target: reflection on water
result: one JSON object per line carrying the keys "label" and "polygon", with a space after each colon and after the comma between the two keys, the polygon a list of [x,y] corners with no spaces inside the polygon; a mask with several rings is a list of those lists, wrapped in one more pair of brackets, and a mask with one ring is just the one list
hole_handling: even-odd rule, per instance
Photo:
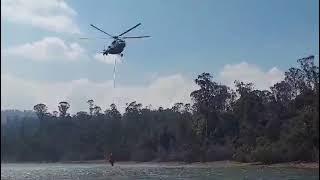
{"label": "reflection on water", "polygon": [[286,168],[269,168],[247,167],[212,167],[180,165],[181,166],[150,164],[116,164],[113,168],[107,164],[1,164],[1,179],[6,180],[23,180],[27,179],[34,180],[89,180],[116,179],[122,180],[131,179],[168,179],[172,180],[177,179],[185,180],[190,179],[217,179],[221,180],[226,179],[250,179],[255,180],[259,179],[264,180],[270,179],[275,180],[280,179],[300,180],[319,179],[319,174],[318,170]]}

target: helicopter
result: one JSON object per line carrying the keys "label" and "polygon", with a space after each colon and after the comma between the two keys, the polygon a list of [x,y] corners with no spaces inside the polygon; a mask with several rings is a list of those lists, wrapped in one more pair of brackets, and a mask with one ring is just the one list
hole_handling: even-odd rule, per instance
{"label": "helicopter", "polygon": [[[122,33],[117,36],[114,36],[104,31],[97,27],[92,24],[90,24],[92,27],[108,35],[109,36],[115,40],[113,42],[112,40],[111,46],[110,44],[106,50],[105,47],[101,53],[104,55],[102,56],[110,54],[120,55],[122,58],[123,54],[122,53],[126,45],[124,38],[125,39],[142,38],[147,38],[151,36],[121,36],[127,33],[142,24],[140,23],[138,23],[138,24],[129,29]],[[84,39],[88,39],[86,38],[81,38]]]}

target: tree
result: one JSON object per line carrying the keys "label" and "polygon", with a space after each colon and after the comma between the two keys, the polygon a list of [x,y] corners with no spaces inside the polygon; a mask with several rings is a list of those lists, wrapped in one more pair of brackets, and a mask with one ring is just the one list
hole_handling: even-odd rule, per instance
{"label": "tree", "polygon": [[[218,84],[218,83],[212,81],[212,76],[208,73],[203,73],[195,79],[195,83],[200,86],[200,89],[193,91],[190,95],[194,102],[194,108],[199,117],[195,119],[201,120],[201,119],[205,120],[205,126],[201,126],[197,125],[197,127],[201,127],[205,129],[199,131],[204,131],[205,138],[209,136],[209,134],[214,134],[219,123],[219,113],[227,111],[230,107],[233,98],[232,91],[227,86]],[[204,122],[202,121],[196,121],[199,122]]]}
{"label": "tree", "polygon": [[63,102],[59,102],[59,106],[58,106],[61,118],[62,117],[66,117],[68,114],[67,115],[67,111],[70,107],[70,104],[68,102],[62,101]]}
{"label": "tree", "polygon": [[111,104],[110,107],[110,109],[107,109],[105,112],[105,113],[110,119],[119,121],[120,119],[121,121],[121,115],[119,111],[118,111],[116,106],[115,104]]}
{"label": "tree", "polygon": [[235,83],[236,91],[237,92],[243,97],[247,95],[251,92],[253,91],[253,83],[245,83],[237,80],[233,83]]}
{"label": "tree", "polygon": [[43,119],[46,114],[48,109],[46,105],[41,103],[34,106],[34,111],[35,111],[37,115],[40,120],[44,120]]}
{"label": "tree", "polygon": [[270,88],[275,98],[275,100],[281,102],[283,104],[288,104],[289,101],[293,99],[293,96],[291,92],[290,94],[291,89],[290,85],[286,82],[284,81],[282,81],[275,84]]}
{"label": "tree", "polygon": [[312,55],[307,57],[297,60],[297,61],[300,65],[300,66],[303,76],[304,81],[307,88],[317,90],[318,87],[319,89],[319,67],[315,66],[314,63],[314,56]]}
{"label": "tree", "polygon": [[246,83],[238,81],[235,81],[236,90],[240,95],[240,97],[234,105],[233,109],[234,109],[235,116],[239,118],[239,125],[240,133],[242,144],[245,144],[250,146],[251,147],[255,147],[257,133],[261,132],[257,129],[259,122],[263,116],[263,114],[259,113],[264,111],[263,100],[263,98],[264,92],[258,91],[259,90],[254,90],[253,85],[252,83]]}
{"label": "tree", "polygon": [[188,103],[184,105],[184,112],[188,112],[191,113],[192,109],[191,110],[191,105],[192,104]]}
{"label": "tree", "polygon": [[184,109],[182,109],[184,105],[183,103],[175,103],[173,107],[172,108],[173,111],[176,112],[180,112]]}
{"label": "tree", "polygon": [[126,113],[140,113],[142,106],[142,104],[138,103],[135,102],[137,101],[134,101],[128,104],[127,105],[126,110],[125,108]]}
{"label": "tree", "polygon": [[101,107],[97,106],[94,106],[93,111],[93,115],[97,116],[101,114],[100,111],[101,111]]}
{"label": "tree", "polygon": [[94,107],[94,100],[91,99],[87,101],[87,102],[89,106],[89,110],[91,117],[93,115]]}
{"label": "tree", "polygon": [[59,115],[58,111],[53,111],[52,114],[54,117],[58,117],[58,113]]}

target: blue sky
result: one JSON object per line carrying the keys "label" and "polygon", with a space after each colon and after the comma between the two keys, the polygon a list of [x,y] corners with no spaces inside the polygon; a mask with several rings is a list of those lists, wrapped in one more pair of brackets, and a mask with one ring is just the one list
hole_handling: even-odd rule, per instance
{"label": "blue sky", "polygon": [[[24,4],[16,0],[4,0],[0,7],[6,11],[1,14],[1,47],[5,52],[9,52],[1,62],[1,73],[14,78],[39,84],[62,83],[68,83],[81,79],[85,79],[92,83],[105,83],[112,80],[113,65],[96,60],[93,55],[102,49],[104,42],[108,44],[112,40],[100,41],[81,41],[78,37],[105,37],[102,33],[90,27],[92,23],[112,34],[118,34],[140,22],[143,24],[127,35],[152,35],[149,39],[128,40],[123,61],[118,67],[117,82],[120,86],[133,88],[142,88],[149,87],[163,79],[178,76],[189,82],[202,72],[211,72],[220,82],[232,78],[245,78],[243,73],[239,75],[235,71],[253,71],[249,76],[257,72],[266,77],[253,80],[258,84],[264,84],[265,79],[269,79],[277,75],[268,76],[268,72],[276,70],[279,74],[292,66],[296,66],[296,59],[313,54],[319,56],[319,21],[318,16],[320,3],[316,0],[268,0],[263,1],[253,0],[205,0],[201,1],[189,0],[180,1],[158,0],[151,1],[147,0],[133,1],[126,0],[94,1],[87,1],[71,0],[67,1],[49,0],[53,3],[38,3],[34,0]],[[76,43],[80,48],[74,49],[75,53],[83,54],[72,59],[68,54],[68,49],[64,51],[71,60],[64,60],[64,55],[52,61],[33,60],[38,56],[36,51],[29,55],[30,51],[21,54],[25,49],[20,47],[26,44],[40,41],[47,37],[54,37],[62,40],[65,44]],[[58,21],[54,19],[56,15],[67,17]],[[14,104],[6,103],[8,107],[19,106],[19,101]],[[61,48],[54,52],[45,56],[60,53]],[[60,43],[57,39],[48,42]],[[26,108],[29,104],[24,101],[25,106],[20,108]],[[229,77],[220,77],[227,73]],[[1,93],[3,97],[10,95]],[[61,99],[68,98],[61,95]],[[26,9],[21,12],[19,8]]]}

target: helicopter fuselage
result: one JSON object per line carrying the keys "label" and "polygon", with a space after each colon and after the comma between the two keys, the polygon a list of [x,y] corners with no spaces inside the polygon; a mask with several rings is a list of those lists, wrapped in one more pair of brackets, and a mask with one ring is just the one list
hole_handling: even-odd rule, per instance
{"label": "helicopter fuselage", "polygon": [[140,23],[138,23],[138,24],[129,29],[122,33],[116,36],[114,36],[93,25],[91,24],[92,27],[100,31],[114,39],[114,40],[111,44],[106,50],[104,49],[102,53],[104,55],[113,54],[117,54],[123,56],[123,54],[122,53],[126,45],[124,39],[144,38],[149,37],[151,36],[122,36],[132,30],[142,24]]}
{"label": "helicopter fuselage", "polygon": [[120,39],[117,39],[113,41],[110,46],[108,46],[107,50],[104,51],[103,55],[114,54],[121,54],[123,51],[126,45],[125,41]]}

